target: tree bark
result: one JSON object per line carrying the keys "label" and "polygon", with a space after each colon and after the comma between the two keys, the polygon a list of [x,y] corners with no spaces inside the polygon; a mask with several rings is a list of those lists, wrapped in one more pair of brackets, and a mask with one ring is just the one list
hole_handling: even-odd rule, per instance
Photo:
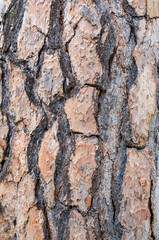
{"label": "tree bark", "polygon": [[37,240],[47,239],[60,240],[149,240],[154,239],[159,240],[159,98],[159,0],[125,0],[121,1],[87,0],[2,0],[0,4],[1,21],[0,40],[0,152],[0,239]]}

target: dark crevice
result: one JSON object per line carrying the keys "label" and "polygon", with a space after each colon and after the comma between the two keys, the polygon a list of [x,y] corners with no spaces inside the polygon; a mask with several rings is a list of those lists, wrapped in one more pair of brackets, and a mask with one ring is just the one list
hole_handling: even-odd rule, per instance
{"label": "dark crevice", "polygon": [[99,138],[98,144],[99,148],[96,151],[96,155],[95,157],[97,166],[93,174],[92,181],[92,186],[90,190],[91,196],[91,203],[90,208],[87,213],[86,216],[87,218],[90,214],[93,217],[95,226],[94,233],[96,237],[96,239],[100,239],[98,240],[104,239],[104,235],[102,224],[103,226],[103,221],[101,224],[101,214],[102,210],[101,201],[99,193],[102,179],[103,170],[103,163],[104,159],[103,152],[103,145],[101,140]]}
{"label": "dark crevice", "polygon": [[34,171],[35,187],[35,198],[37,202],[36,204],[38,209],[43,211],[44,216],[43,231],[44,235],[44,239],[48,240],[52,239],[51,238],[50,228],[48,218],[48,213],[46,204],[45,200],[43,196],[43,187],[41,183],[40,176],[40,172],[38,168],[38,166]]}
{"label": "dark crevice", "polygon": [[[132,148],[136,147],[133,142],[132,139],[131,132],[132,134],[131,123],[130,114],[128,102],[130,89],[137,79],[138,74],[138,70],[137,65],[135,59],[133,55],[136,44],[137,44],[136,29],[134,31],[134,38],[131,38],[132,33],[132,29],[130,32],[129,41],[131,40],[130,44],[132,45],[132,51],[133,49],[132,55],[129,60],[127,65],[123,71],[127,73],[126,82],[126,92],[123,104],[122,111],[122,121],[121,132],[123,140],[127,148]],[[134,25],[133,20],[134,16],[135,18],[135,14],[136,14],[131,6],[130,5],[127,10],[127,6],[127,1],[123,1],[124,9],[126,13],[126,18],[130,21],[128,21],[131,28],[131,30]]]}
{"label": "dark crevice", "polygon": [[[101,79],[102,84],[102,88],[106,89],[106,91],[100,93],[98,104],[98,115],[97,122],[100,136],[104,143],[107,144],[109,131],[109,112],[114,108],[115,109],[116,96],[107,91],[114,85],[114,78],[112,72],[113,61],[117,51],[115,30],[114,29],[111,21],[108,16],[101,20],[102,26],[101,35],[100,39],[98,43],[97,50],[99,56],[103,67],[103,75]],[[101,224],[100,230],[102,231],[103,237],[107,239],[109,237],[113,240],[117,240],[122,239],[123,231],[123,227],[119,221],[118,217],[120,211],[121,189],[123,181],[123,177],[127,160],[127,157],[123,157],[125,152],[126,152],[126,148],[122,142],[120,147],[122,152],[121,157],[117,151],[116,158],[111,159],[109,154],[109,158],[113,165],[117,164],[116,161],[119,161],[118,165],[120,169],[116,170],[114,166],[112,170],[111,185],[111,190],[110,203],[107,207],[109,218],[109,223],[108,218],[103,212],[104,210],[96,206],[97,202],[101,202],[104,201],[104,197],[98,200],[99,196],[95,196],[93,200],[95,203],[96,210],[98,213],[98,217],[100,218]],[[101,41],[104,30],[106,23],[109,29],[108,34],[106,40],[103,45]],[[100,173],[103,171],[100,169]],[[120,146],[115,146],[118,148]],[[100,180],[99,183],[101,185]]]}
{"label": "dark crevice", "polygon": [[84,138],[90,138],[88,139],[95,138],[96,138],[102,141],[101,137],[99,135],[95,135],[91,134],[92,135],[85,135],[83,132],[73,131],[71,129],[70,133],[74,135],[80,135]]}
{"label": "dark crevice", "polygon": [[107,37],[103,45],[100,41],[98,44],[97,49],[99,56],[101,60],[102,65],[105,67],[105,70],[109,70],[109,62],[112,55],[114,55],[114,50],[116,42],[114,29],[112,25],[110,25]]}
{"label": "dark crevice", "polygon": [[[157,174],[158,172],[158,145],[159,141],[158,137],[159,127],[159,126],[158,123],[155,129],[154,137],[155,149],[155,153],[154,164],[156,172]],[[158,118],[159,118],[159,115],[157,114],[156,114]]]}
{"label": "dark crevice", "polygon": [[62,40],[63,22],[63,14],[64,4],[64,0],[53,0],[52,2],[50,14],[50,21],[49,25],[48,38],[49,48],[53,49],[54,50],[60,49],[62,46]]}
{"label": "dark crevice", "polygon": [[68,227],[70,211],[70,207],[66,207],[58,201],[56,201],[54,208],[52,211],[52,215],[54,223],[54,224],[56,227],[56,232],[54,233],[56,237],[54,237],[58,240],[64,240],[68,239],[69,233],[69,227]]}
{"label": "dark crevice", "polygon": [[117,48],[116,49],[115,45],[112,53],[109,59],[109,65],[108,76],[110,79],[111,75],[111,70],[114,58],[116,54]]}
{"label": "dark crevice", "polygon": [[150,220],[151,234],[151,239],[155,240],[156,239],[154,233],[153,227],[154,221],[154,212],[152,211],[154,211],[152,203],[153,188],[153,181],[151,178],[150,190],[149,205],[150,216]]}
{"label": "dark crevice", "polygon": [[7,78],[8,78],[7,73],[7,65],[4,59],[2,59],[1,63],[0,61],[2,73],[1,77],[2,85],[2,101],[1,108],[2,114],[7,115],[5,114],[9,113],[9,92]]}
{"label": "dark crevice", "polygon": [[66,96],[67,90],[67,80],[65,76],[63,83],[63,92],[64,96]]}
{"label": "dark crevice", "polygon": [[[71,152],[69,148],[72,148],[71,141],[74,139],[71,139],[71,137],[69,127],[66,116],[65,115],[62,111],[59,117],[58,131],[57,135],[60,146],[60,150],[55,162],[55,166],[56,166],[54,177],[55,189],[55,198],[56,202],[57,200],[63,203],[64,204],[62,199],[66,199],[69,204],[70,202],[70,185],[68,175],[68,168],[70,160],[71,154]],[[75,144],[72,141],[73,145]],[[63,197],[61,195],[62,193]]]}
{"label": "dark crevice", "polygon": [[51,231],[48,218],[47,204],[44,199],[43,202],[43,206],[44,220],[43,229],[45,238],[44,236],[44,239],[46,240],[50,240],[51,238]]}
{"label": "dark crevice", "polygon": [[10,153],[12,136],[14,128],[14,125],[11,119],[9,112],[9,94],[8,85],[7,78],[8,80],[7,71],[7,66],[4,60],[1,63],[0,61],[2,73],[1,77],[2,85],[2,103],[1,107],[2,115],[5,115],[7,119],[7,124],[9,128],[6,140],[6,147],[3,153],[3,158],[1,162],[0,179],[1,182],[7,174],[8,173],[9,165],[10,162],[9,157]]}
{"label": "dark crevice", "polygon": [[11,52],[16,52],[17,45],[16,40],[18,33],[21,27],[25,9],[25,0],[14,0],[10,6],[9,11],[5,14],[3,19],[4,33],[4,39],[3,52],[7,52],[7,51],[11,50]]}
{"label": "dark crevice", "polygon": [[[91,206],[90,213],[95,211],[96,213],[97,221],[100,220],[100,227],[96,226],[98,230],[98,233],[95,228],[95,232],[97,239],[100,239],[101,235],[99,237],[99,230],[102,234],[103,239],[107,238],[108,236],[112,239],[114,239],[114,233],[112,219],[112,206],[107,206],[107,209],[110,221],[108,224],[107,219],[104,212],[103,205],[104,204],[105,205],[106,204],[104,198],[105,200],[104,196],[101,198],[99,193],[100,189],[101,186],[102,188],[102,180],[104,172],[103,171],[103,165],[105,161],[104,157],[105,155],[104,151],[103,140],[106,144],[107,139],[105,135],[106,135],[106,132],[107,126],[105,126],[105,119],[104,121],[104,125],[102,124],[100,116],[102,114],[103,108],[105,105],[106,107],[105,101],[103,102],[104,99],[106,99],[106,93],[102,91],[100,91],[98,102],[98,104],[96,114],[99,114],[96,118],[98,129],[102,141],[99,141],[99,150],[96,156],[97,166],[97,168],[94,174],[92,181],[92,187],[91,191],[92,195],[92,201]],[[103,113],[104,113],[106,109],[105,109]]]}
{"label": "dark crevice", "polygon": [[[75,36],[76,32],[76,30],[80,21],[81,21],[82,17],[81,17],[75,25],[73,29],[73,34],[69,40],[65,43],[65,47],[62,48],[60,54],[60,65],[63,73],[64,79],[65,77],[64,92],[65,94],[74,88],[76,83],[76,79],[73,73],[72,69],[71,60],[69,54],[69,45],[71,41]],[[67,82],[67,78],[68,80],[68,85]]]}
{"label": "dark crevice", "polygon": [[142,146],[140,146],[134,145],[132,142],[132,144],[125,146],[128,148],[135,148],[139,151],[143,151],[145,149],[146,145]]}
{"label": "dark crevice", "polygon": [[48,35],[49,44],[49,48],[55,50],[59,49],[60,51],[60,57],[59,55],[60,64],[63,76],[64,77],[63,90],[64,95],[68,94],[66,93],[68,92],[75,87],[75,85],[76,81],[72,71],[72,69],[70,57],[68,51],[68,46],[66,42],[65,46],[64,48],[62,40],[63,26],[63,13],[65,2],[64,0],[56,0],[52,2],[50,17],[50,23]]}
{"label": "dark crevice", "polygon": [[39,152],[41,142],[43,138],[43,136],[48,127],[48,121],[47,116],[44,116],[40,123],[31,134],[30,139],[30,141],[27,149],[27,153],[28,169],[31,174],[32,171],[36,173],[36,172],[38,165],[38,150]]}
{"label": "dark crevice", "polygon": [[41,66],[43,62],[44,58],[43,60],[44,54],[44,52],[46,48],[46,36],[44,42],[44,43],[42,47],[38,53],[38,57],[36,65],[37,67],[36,75],[36,79],[38,79],[40,77],[41,73]]}
{"label": "dark crevice", "polygon": [[17,219],[14,219],[13,222],[13,224],[16,228],[17,223]]}
{"label": "dark crevice", "polygon": [[[58,130],[57,136],[59,144],[60,144],[60,150],[58,155],[55,161],[55,171],[54,175],[55,193],[55,201],[57,205],[55,207],[53,211],[54,220],[55,220],[58,231],[58,234],[57,239],[67,239],[69,233],[68,222],[71,206],[70,207],[71,202],[70,195],[71,194],[70,189],[69,172],[68,174],[71,157],[75,150],[75,140],[74,135],[71,134],[68,122],[64,112],[62,108],[61,108],[59,113]],[[56,221],[56,213],[57,209],[55,208],[59,207],[59,202],[62,207],[62,213],[61,211],[59,218],[58,216],[58,221]]]}
{"label": "dark crevice", "polygon": [[[68,52],[63,49],[61,49],[60,54],[60,64],[63,75],[65,79],[65,93],[66,93],[75,87],[75,85],[76,81],[72,71],[72,69],[70,57],[68,53]],[[68,84],[67,82],[68,79]]]}
{"label": "dark crevice", "polygon": [[1,164],[0,169],[1,167],[0,174],[0,182],[4,180],[5,176],[8,174],[8,170],[9,164],[10,163],[9,159],[6,159],[6,157],[4,161],[4,159],[1,161]]}
{"label": "dark crevice", "polygon": [[14,127],[13,128],[11,121],[10,123],[10,118],[8,114],[7,115],[7,120],[9,128],[9,129],[6,140],[6,147],[3,153],[3,159],[2,159],[0,167],[1,167],[0,174],[0,181],[4,180],[4,179],[8,172],[9,168],[10,161],[9,157],[11,148],[11,144],[12,138]]}
{"label": "dark crevice", "polygon": [[[119,146],[117,146],[116,153],[115,161],[113,161],[111,159],[109,152],[108,154],[109,158],[112,163],[112,165],[111,192],[112,206],[114,211],[113,216],[113,222],[115,235],[115,239],[121,239],[123,234],[123,227],[120,222],[119,217],[121,203],[122,197],[122,191],[123,179],[127,161],[127,147],[125,146],[125,142],[123,138],[122,132],[123,118],[123,108],[122,106],[121,113],[121,119],[120,123],[118,136],[119,138],[118,143],[119,141]],[[123,99],[123,106],[125,106],[125,103]],[[116,231],[115,229],[117,229],[117,233]]]}
{"label": "dark crevice", "polygon": [[136,11],[135,13],[135,9],[131,6],[129,4],[127,0],[123,0],[123,7],[126,15],[126,19],[130,27],[130,30],[129,43],[131,39],[133,36],[135,43],[136,45],[137,43],[136,27],[134,23],[134,18],[138,17]]}
{"label": "dark crevice", "polygon": [[113,219],[114,223],[114,228],[117,229],[117,234],[116,239],[121,239],[122,237],[123,232],[123,228],[118,218],[120,211],[120,203],[122,199],[122,193],[121,195],[123,180],[124,174],[127,161],[127,156],[126,151],[127,153],[127,149],[124,145],[123,147],[121,142],[121,146],[118,150],[117,156],[116,157],[116,161],[117,169],[113,169],[112,172],[112,203],[114,211]]}
{"label": "dark crevice", "polygon": [[[106,24],[108,24],[109,28],[108,34],[104,44],[101,41],[101,39],[98,42],[97,48],[97,52],[99,56],[103,68],[103,72],[104,72],[102,76],[100,85],[102,86],[102,89],[107,89],[108,86],[106,86],[110,83],[111,79],[111,70],[113,62],[116,52],[116,38],[114,29],[111,23],[109,23],[109,18],[103,20],[103,27],[101,31],[101,38],[104,30],[105,23]],[[101,21],[102,23],[102,20]]]}
{"label": "dark crevice", "polygon": [[138,74],[138,70],[136,62],[134,57],[133,57],[130,63],[130,66],[128,68],[128,77],[127,84],[128,92],[129,92],[131,87],[134,83],[137,78]]}
{"label": "dark crevice", "polygon": [[102,141],[101,143],[100,139],[98,143],[99,147],[96,151],[96,155],[95,157],[97,166],[93,175],[92,180],[92,186],[90,191],[92,196],[92,203],[90,209],[93,207],[93,199],[95,195],[99,189],[99,188],[101,181],[101,168],[103,159],[102,146]]}
{"label": "dark crevice", "polygon": [[124,102],[123,100],[122,115],[121,128],[121,132],[122,138],[127,148],[128,147],[132,147],[130,146],[134,147],[131,140],[131,124],[130,113],[128,105],[128,99],[129,95],[128,88],[128,84],[127,82],[126,88],[126,92]]}
{"label": "dark crevice", "polygon": [[87,214],[83,211],[79,209],[78,205],[74,205],[66,204],[58,200],[55,202],[59,203],[64,207],[70,210],[70,211],[75,210],[80,214],[81,214],[84,219],[85,219],[85,218]]}
{"label": "dark crevice", "polygon": [[61,110],[63,107],[63,105],[65,101],[65,97],[60,95],[61,94],[58,94],[54,96],[54,100],[52,101],[50,101],[50,103],[48,107],[49,111],[55,116],[56,119],[56,115],[57,117],[59,113],[60,115]]}
{"label": "dark crevice", "polygon": [[70,52],[68,51],[69,45],[71,41],[75,36],[76,35],[76,31],[78,27],[79,22],[81,21],[82,17],[77,21],[77,22],[73,28],[73,34],[70,38],[65,44],[65,48],[66,52]]}
{"label": "dark crevice", "polygon": [[97,6],[98,8],[100,5],[100,0],[92,0]]}
{"label": "dark crevice", "polygon": [[40,179],[40,171],[38,167],[37,165],[37,167],[34,171],[35,187],[35,194],[36,204],[38,209],[43,209],[43,190]]}
{"label": "dark crevice", "polygon": [[28,61],[24,59],[19,59],[13,52],[9,51],[6,55],[6,53],[3,54],[3,56],[9,59],[10,63],[11,63],[16,66],[20,68],[22,71],[28,63]]}
{"label": "dark crevice", "polygon": [[102,92],[106,92],[106,90],[102,88],[100,84],[96,83],[98,84],[94,83],[96,84],[85,83],[84,86],[86,86],[96,88],[96,89],[101,91]]}
{"label": "dark crevice", "polygon": [[63,240],[68,239],[69,232],[69,228],[68,226],[69,218],[70,210],[71,209],[67,208],[61,213],[60,220],[58,226],[58,233],[57,240]]}
{"label": "dark crevice", "polygon": [[134,24],[135,23],[129,23],[130,29],[129,42],[131,41],[131,38],[134,38],[135,44],[137,44],[137,39],[136,30]]}
{"label": "dark crevice", "polygon": [[133,17],[137,17],[137,14],[134,8],[130,5],[129,4],[127,0],[123,0],[123,7],[129,21],[131,21]]}
{"label": "dark crevice", "polygon": [[17,240],[17,234],[15,233],[13,237],[9,237],[8,240]]}
{"label": "dark crevice", "polygon": [[38,98],[35,94],[34,86],[35,82],[35,72],[32,70],[27,66],[26,65],[23,71],[24,74],[26,75],[25,88],[26,93],[30,101],[37,107],[43,108],[42,107],[41,103]]}
{"label": "dark crevice", "polygon": [[96,99],[93,98],[95,104],[94,105],[94,116],[96,123],[98,135],[97,135],[98,137],[101,141],[102,143],[102,139],[100,135],[100,127],[99,118],[100,108],[101,110],[100,99],[102,94],[106,92],[102,90],[99,90],[98,95],[97,94]]}

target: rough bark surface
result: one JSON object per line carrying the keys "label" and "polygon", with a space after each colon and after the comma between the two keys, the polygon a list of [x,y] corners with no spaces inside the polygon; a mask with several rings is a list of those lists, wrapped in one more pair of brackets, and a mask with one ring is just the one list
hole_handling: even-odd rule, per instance
{"label": "rough bark surface", "polygon": [[22,239],[33,240],[121,240],[159,240],[159,0],[42,0],[0,0],[0,7],[0,156],[0,239],[7,240]]}

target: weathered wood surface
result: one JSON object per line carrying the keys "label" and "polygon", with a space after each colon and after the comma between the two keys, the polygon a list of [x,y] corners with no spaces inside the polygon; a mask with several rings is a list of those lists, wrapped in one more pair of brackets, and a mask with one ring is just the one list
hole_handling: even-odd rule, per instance
{"label": "weathered wood surface", "polygon": [[0,107],[0,239],[9,240],[17,239],[38,240],[46,239],[61,240],[149,240],[154,239],[159,240],[159,62],[159,0],[109,0],[1,0],[0,5]]}

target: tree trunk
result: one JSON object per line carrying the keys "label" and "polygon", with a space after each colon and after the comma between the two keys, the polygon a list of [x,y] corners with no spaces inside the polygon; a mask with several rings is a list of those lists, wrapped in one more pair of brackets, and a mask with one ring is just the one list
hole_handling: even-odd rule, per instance
{"label": "tree trunk", "polygon": [[159,240],[159,97],[159,0],[126,0],[120,1],[108,0],[0,0],[1,19],[0,40],[0,103],[1,107],[0,116],[0,239],[37,240],[47,239],[60,240],[147,240],[154,239]]}

